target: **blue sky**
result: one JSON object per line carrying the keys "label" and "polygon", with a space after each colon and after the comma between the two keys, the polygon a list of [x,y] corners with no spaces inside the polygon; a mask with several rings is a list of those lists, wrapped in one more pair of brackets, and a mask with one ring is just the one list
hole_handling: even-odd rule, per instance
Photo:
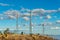
{"label": "blue sky", "polygon": [[[60,32],[60,25],[59,24],[60,24],[60,0],[0,0],[0,27],[1,29],[10,28],[10,29],[15,29],[16,26],[16,15],[18,13],[19,14],[19,17],[18,17],[19,19],[18,20],[19,22],[18,21],[19,29],[25,30],[26,29],[29,30],[29,23],[31,22],[29,21],[30,17],[28,11],[30,11],[31,9],[32,13],[33,13],[33,15],[32,15],[32,24],[33,26],[32,27],[33,27],[33,30],[37,30],[32,32],[42,33],[42,30],[43,30],[42,27],[40,24],[44,23],[44,24],[47,24],[45,25],[45,34],[52,34],[53,35],[53,34],[60,35],[60,33],[57,33]],[[22,15],[24,14],[25,15],[27,14],[28,15],[27,17],[20,17],[21,13]],[[37,12],[34,14],[34,12]],[[14,13],[16,13],[14,14]],[[25,24],[23,25],[23,24]],[[48,25],[48,24],[50,24]],[[49,26],[49,25],[51,25]],[[25,26],[24,25],[25,25]],[[40,26],[39,26],[40,25]],[[37,28],[37,29],[36,28]]]}

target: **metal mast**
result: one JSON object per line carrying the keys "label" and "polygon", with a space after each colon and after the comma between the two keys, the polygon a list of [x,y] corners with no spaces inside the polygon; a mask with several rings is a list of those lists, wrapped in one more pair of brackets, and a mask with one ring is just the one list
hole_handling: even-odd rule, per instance
{"label": "metal mast", "polygon": [[31,27],[32,18],[31,9],[30,12],[30,36],[32,33],[32,25]]}
{"label": "metal mast", "polygon": [[42,24],[43,28],[43,36],[44,34],[44,25],[45,27],[44,23]]}
{"label": "metal mast", "polygon": [[18,12],[16,15],[16,33],[18,33]]}

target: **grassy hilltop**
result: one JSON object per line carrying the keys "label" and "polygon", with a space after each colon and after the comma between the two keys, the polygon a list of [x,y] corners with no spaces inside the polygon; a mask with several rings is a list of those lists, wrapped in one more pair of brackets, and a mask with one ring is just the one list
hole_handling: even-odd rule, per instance
{"label": "grassy hilltop", "polygon": [[20,33],[22,34],[17,34],[9,32],[9,29],[7,29],[3,32],[4,33],[0,32],[0,40],[54,40],[54,39],[48,36],[44,36],[37,34],[30,34],[32,35],[28,34],[23,34],[23,32]]}

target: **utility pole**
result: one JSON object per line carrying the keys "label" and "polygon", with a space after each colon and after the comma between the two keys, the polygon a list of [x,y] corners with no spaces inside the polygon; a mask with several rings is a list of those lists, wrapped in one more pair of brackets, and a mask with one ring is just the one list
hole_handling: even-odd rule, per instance
{"label": "utility pole", "polygon": [[32,37],[32,25],[31,27],[32,18],[31,9],[30,12],[30,34]]}
{"label": "utility pole", "polygon": [[43,28],[43,36],[44,34],[44,26],[46,25],[42,24]]}
{"label": "utility pole", "polygon": [[16,15],[16,33],[18,33],[18,12]]}

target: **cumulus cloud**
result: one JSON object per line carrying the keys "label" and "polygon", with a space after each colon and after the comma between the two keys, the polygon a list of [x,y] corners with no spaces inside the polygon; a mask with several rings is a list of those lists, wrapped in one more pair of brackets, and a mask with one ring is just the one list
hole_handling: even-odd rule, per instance
{"label": "cumulus cloud", "polygon": [[40,13],[44,14],[42,13],[54,13],[60,11],[60,8],[56,9],[58,10],[54,9],[49,10],[41,8],[33,9],[31,10],[27,8],[21,7],[21,10],[19,11],[26,12],[31,12],[35,14],[38,13],[42,14]]}
{"label": "cumulus cloud", "polygon": [[11,15],[9,15],[7,16],[11,19],[16,19],[16,17]]}
{"label": "cumulus cloud", "polygon": [[[18,10],[7,10],[6,12],[5,10],[3,17],[5,14],[7,18],[10,19],[16,19],[16,18],[18,14],[18,18],[21,17],[27,21],[28,20],[30,19],[26,16],[30,16],[30,14],[28,13],[22,13]],[[1,15],[1,14],[0,13],[0,15]],[[2,19],[2,18],[1,17],[1,19]]]}
{"label": "cumulus cloud", "polygon": [[34,9],[33,8],[32,13],[45,13],[45,10],[43,9]]}
{"label": "cumulus cloud", "polygon": [[57,10],[51,10],[39,9],[34,9],[33,8],[32,13],[36,15],[41,15],[39,16],[43,15],[42,16],[47,13],[55,13],[59,11]]}
{"label": "cumulus cloud", "polygon": [[[23,18],[25,16],[30,16],[30,14],[31,13],[22,13]],[[32,14],[31,15],[32,16],[36,16],[38,15]]]}
{"label": "cumulus cloud", "polygon": [[[21,17],[28,20],[29,18],[26,17],[30,16],[30,10],[32,15],[33,16],[41,16],[40,19],[42,19],[46,12],[47,13],[54,13],[59,11],[57,10],[46,10],[41,8],[39,9],[32,9],[32,10],[24,8],[20,9],[22,10],[8,10],[3,13],[6,14],[9,18],[13,19],[14,18],[15,19],[18,13],[18,17],[19,17],[23,16]],[[45,17],[48,19],[52,18],[49,14]],[[22,13],[22,11],[23,11],[23,12]]]}
{"label": "cumulus cloud", "polygon": [[51,29],[56,30],[60,29],[60,27],[51,27]]}
{"label": "cumulus cloud", "polygon": [[0,6],[9,6],[9,4],[1,3],[0,2]]}
{"label": "cumulus cloud", "polygon": [[32,10],[25,8],[22,7],[20,11],[23,12],[30,12]]}
{"label": "cumulus cloud", "polygon": [[[8,10],[3,13],[3,15],[2,14],[0,14],[0,19],[2,19],[2,17],[3,17],[4,19],[16,19],[18,17],[19,18],[20,17],[20,12],[18,10]],[[1,16],[3,16],[1,17]]]}
{"label": "cumulus cloud", "polygon": [[22,13],[22,16],[30,16],[30,13]]}
{"label": "cumulus cloud", "polygon": [[28,21],[30,19],[27,17],[23,17],[24,20]]}
{"label": "cumulus cloud", "polygon": [[58,11],[56,10],[45,10],[47,14],[48,13],[54,13]]}
{"label": "cumulus cloud", "polygon": [[49,19],[52,17],[49,15],[47,15],[46,18]]}
{"label": "cumulus cloud", "polygon": [[20,16],[20,12],[17,10],[9,10],[3,13],[9,17],[9,18],[14,19],[17,17],[17,14],[19,18]]}
{"label": "cumulus cloud", "polygon": [[60,20],[57,20],[56,23],[60,23]]}
{"label": "cumulus cloud", "polygon": [[31,11],[32,16],[38,16],[36,15],[43,16],[47,13],[49,14],[50,13],[54,13],[59,12],[60,8],[58,10],[52,9],[54,10],[47,10],[42,8],[36,9],[32,9],[32,10],[24,8],[22,8],[21,11],[25,12],[23,13],[28,13],[28,15]]}

